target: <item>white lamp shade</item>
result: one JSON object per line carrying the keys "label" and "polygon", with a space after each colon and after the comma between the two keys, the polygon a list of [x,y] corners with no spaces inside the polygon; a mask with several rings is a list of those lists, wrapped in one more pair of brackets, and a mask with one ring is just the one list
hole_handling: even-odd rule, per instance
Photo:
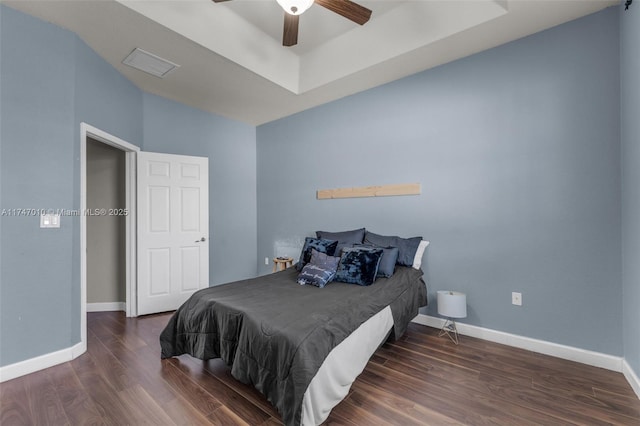
{"label": "white lamp shade", "polygon": [[438,314],[451,318],[465,318],[467,315],[466,294],[464,293],[453,291],[437,291],[437,302]]}
{"label": "white lamp shade", "polygon": [[293,15],[299,15],[306,11],[314,2],[314,0],[277,0],[277,3],[284,9],[286,13]]}

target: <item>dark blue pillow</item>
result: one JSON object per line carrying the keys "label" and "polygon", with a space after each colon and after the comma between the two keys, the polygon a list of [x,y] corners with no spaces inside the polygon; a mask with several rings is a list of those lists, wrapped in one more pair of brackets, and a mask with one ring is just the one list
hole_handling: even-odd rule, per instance
{"label": "dark blue pillow", "polygon": [[314,249],[313,248],[310,262],[305,265],[298,277],[297,282],[302,285],[309,284],[322,288],[334,278],[340,259],[341,258],[329,256],[325,253],[321,253]]}
{"label": "dark blue pillow", "polygon": [[376,234],[370,232],[366,232],[364,240],[364,244],[369,244],[381,247],[397,247],[399,250],[399,255],[397,261],[398,264],[406,266],[412,266],[416,252],[421,241],[422,241],[422,237],[403,238],[396,236],[384,236]]}
{"label": "dark blue pillow", "polygon": [[340,257],[341,251],[344,247],[348,247],[354,244],[360,244],[363,242],[366,229],[363,228],[353,230],[337,232],[316,231],[317,238],[339,241],[334,254],[335,255]]}
{"label": "dark blue pillow", "polygon": [[355,247],[371,248],[375,248],[382,249],[383,252],[378,269],[377,276],[380,277],[391,277],[395,271],[395,268],[399,253],[399,249],[396,247],[379,247],[371,245],[355,245]]}
{"label": "dark blue pillow", "polygon": [[381,258],[383,253],[383,249],[355,248],[343,248],[340,262],[334,280],[352,284],[367,286],[372,284],[375,280]]}
{"label": "dark blue pillow", "polygon": [[297,270],[301,271],[304,266],[310,261],[311,255],[311,250],[315,248],[318,252],[325,253],[331,256],[335,253],[336,247],[338,243],[337,241],[313,238],[307,237],[304,245],[298,262],[296,266]]}

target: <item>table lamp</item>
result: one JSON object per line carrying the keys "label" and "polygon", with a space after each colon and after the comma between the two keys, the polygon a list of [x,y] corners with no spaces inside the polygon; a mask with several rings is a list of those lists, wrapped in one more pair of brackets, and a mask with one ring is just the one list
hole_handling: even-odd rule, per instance
{"label": "table lamp", "polygon": [[447,318],[447,319],[440,332],[439,337],[446,335],[457,345],[458,343],[458,334],[456,324],[454,318],[465,318],[467,315],[466,294],[459,292],[446,290],[448,291],[437,291],[437,304],[438,314]]}

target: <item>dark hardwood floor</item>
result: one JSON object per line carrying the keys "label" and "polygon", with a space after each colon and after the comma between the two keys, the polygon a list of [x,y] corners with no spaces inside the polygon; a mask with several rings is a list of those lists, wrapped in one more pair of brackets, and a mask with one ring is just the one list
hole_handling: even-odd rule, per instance
{"label": "dark hardwood floor", "polygon": [[[437,337],[437,330],[412,323],[401,341],[385,345],[378,350],[345,399],[332,412],[326,424],[359,425],[446,425],[450,424],[491,425],[597,425],[601,424],[640,425],[640,403],[622,374],[462,336],[458,347],[447,339]],[[20,425],[74,425],[97,424],[129,425],[146,424],[160,425],[213,424],[272,425],[281,424],[278,414],[258,392],[234,379],[225,365],[218,360],[204,362],[186,356],[160,361],[158,336],[169,318],[167,314],[128,319],[121,313],[90,313],[88,321],[88,352],[73,361],[0,384],[0,422],[1,426]]]}

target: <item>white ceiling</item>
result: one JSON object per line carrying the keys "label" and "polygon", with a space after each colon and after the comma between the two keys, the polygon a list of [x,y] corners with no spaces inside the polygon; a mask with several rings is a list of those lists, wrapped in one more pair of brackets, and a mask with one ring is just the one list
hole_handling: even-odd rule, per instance
{"label": "white ceiling", "polygon": [[[208,0],[42,0],[3,1],[9,6],[73,31],[100,55],[141,89],[220,115],[255,125],[271,121],[519,38],[617,4],[618,0],[366,0],[358,2],[373,11],[370,22],[360,26],[318,5],[314,5],[300,17],[299,44],[293,47],[282,47],[281,42],[284,13],[275,0],[235,0],[219,3]],[[162,80],[122,64],[122,60],[137,47],[181,65]]]}

